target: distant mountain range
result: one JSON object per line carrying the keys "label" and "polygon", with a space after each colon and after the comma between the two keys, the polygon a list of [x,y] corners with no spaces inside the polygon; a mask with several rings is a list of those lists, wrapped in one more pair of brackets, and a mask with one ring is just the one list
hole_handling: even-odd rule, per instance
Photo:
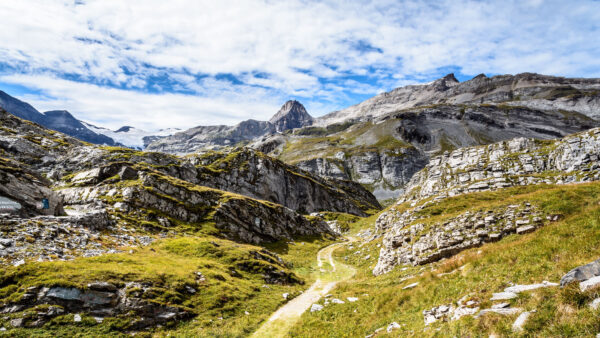
{"label": "distant mountain range", "polygon": [[305,127],[318,128],[344,124],[369,121],[412,108],[436,105],[452,105],[461,109],[465,105],[501,104],[505,107],[517,107],[543,111],[561,111],[577,113],[595,120],[600,119],[600,79],[567,78],[528,73],[513,75],[503,75],[488,77],[483,74],[461,83],[451,74],[426,84],[404,86],[376,96],[358,104],[314,119],[301,103],[295,100],[287,101],[269,121],[246,120],[234,126],[219,125],[194,127],[184,131],[177,129],[166,129],[155,132],[149,132],[130,126],[125,126],[114,131],[78,120],[66,111],[52,111],[41,113],[30,105],[0,91],[0,107],[17,116],[91,143],[111,145],[121,145],[133,148],[181,154],[226,147],[250,144],[267,144],[268,151],[271,144],[277,146],[280,140],[274,143],[274,138],[291,130]]}
{"label": "distant mountain range", "polygon": [[149,132],[132,127],[126,126],[122,127],[115,131],[102,127],[98,127],[83,121],[79,120],[66,110],[61,110],[49,111],[41,113],[28,103],[19,100],[0,90],[0,106],[15,116],[37,123],[47,128],[61,132],[68,135],[90,143],[103,145],[116,146],[124,146],[139,149],[143,149],[149,143],[158,139],[158,138],[171,135],[180,129],[164,129],[157,132]]}
{"label": "distant mountain range", "polygon": [[161,138],[148,145],[146,149],[153,151],[159,151],[171,153],[192,153],[198,151],[210,149],[218,149],[223,147],[241,145],[254,141],[262,137],[312,125],[314,121],[313,117],[309,115],[304,106],[299,102],[295,100],[290,100],[284,104],[278,112],[268,121],[246,120],[234,126],[227,126],[223,125],[213,126],[198,126],[170,136]]}

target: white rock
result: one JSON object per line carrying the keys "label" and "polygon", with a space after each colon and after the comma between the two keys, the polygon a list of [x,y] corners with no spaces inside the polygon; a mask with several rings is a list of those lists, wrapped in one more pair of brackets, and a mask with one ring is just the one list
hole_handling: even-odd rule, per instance
{"label": "white rock", "polygon": [[519,293],[524,291],[528,291],[533,290],[540,288],[551,287],[557,286],[560,284],[546,281],[542,281],[544,282],[538,284],[524,285],[517,285],[510,287],[504,289],[504,292],[508,292]]}
{"label": "white rock", "polygon": [[475,315],[478,311],[479,313],[479,307],[472,308],[466,307],[458,307],[454,312],[451,318],[452,321],[457,320],[464,316],[471,315]]}
{"label": "white rock", "polygon": [[283,298],[287,300],[289,296],[289,293],[284,293],[282,294]]}
{"label": "white rock", "polygon": [[589,304],[590,308],[595,309],[593,310],[597,310],[600,306],[600,298],[597,298],[595,299]]}
{"label": "white rock", "polygon": [[81,314],[75,314],[74,317],[74,322],[81,322],[82,320],[81,316],[79,315]]}
{"label": "white rock", "polygon": [[5,331],[8,330],[4,327],[1,327],[0,330],[1,331]]}
{"label": "white rock", "polygon": [[335,298],[331,300],[331,303],[338,304],[344,304],[346,303],[342,300]]}
{"label": "white rock", "polygon": [[358,301],[358,298],[356,297],[347,297],[347,300],[350,302],[354,302]]}
{"label": "white rock", "polygon": [[501,292],[499,293],[494,293],[493,296],[490,300],[494,301],[499,300],[507,300],[517,298],[518,296],[516,293],[512,292]]}
{"label": "white rock", "polygon": [[498,303],[500,304],[496,304],[492,306],[492,309],[500,309],[509,307],[511,305],[508,303]]}
{"label": "white rock", "polygon": [[104,318],[100,317],[94,317],[95,321],[100,324],[101,323],[103,322]]}
{"label": "white rock", "polygon": [[401,327],[397,322],[393,322],[388,325],[387,330],[388,333],[391,332],[396,329],[400,329]]}
{"label": "white rock", "polygon": [[313,304],[310,309],[311,312],[321,311],[324,307],[322,305],[318,304]]}
{"label": "white rock", "polygon": [[247,311],[243,312],[246,314],[244,315],[249,315],[251,314]]}
{"label": "white rock", "polygon": [[410,289],[415,287],[420,283],[416,282],[411,284],[410,284],[402,288],[403,290]]}
{"label": "white rock", "polygon": [[523,312],[523,313],[519,315],[515,321],[512,326],[512,330],[515,332],[521,332],[523,329],[523,327],[531,314],[531,312]]}
{"label": "white rock", "polygon": [[501,309],[485,309],[480,311],[479,316],[483,315],[487,313],[496,313],[502,315],[513,315],[522,312],[522,308],[503,308]]}
{"label": "white rock", "polygon": [[25,260],[22,259],[17,261],[13,264],[13,266],[18,267],[25,264]]}
{"label": "white rock", "polygon": [[584,292],[587,290],[591,289],[600,285],[600,276],[596,276],[582,282],[579,284],[580,286],[581,291]]}
{"label": "white rock", "polygon": [[429,314],[424,317],[424,320],[426,326],[427,326],[437,321],[436,317],[433,315]]}

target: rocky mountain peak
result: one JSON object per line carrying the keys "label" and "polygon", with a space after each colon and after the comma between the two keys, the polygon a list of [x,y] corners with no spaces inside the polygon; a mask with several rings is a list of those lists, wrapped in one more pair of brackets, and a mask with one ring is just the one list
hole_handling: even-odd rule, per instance
{"label": "rocky mountain peak", "polygon": [[116,133],[123,132],[128,132],[133,129],[134,129],[134,127],[128,126],[124,126],[115,131]]}
{"label": "rocky mountain peak", "polygon": [[299,102],[295,100],[288,100],[281,108],[269,121],[271,124],[275,125],[277,132],[282,132],[286,130],[308,126],[313,123],[313,118],[308,113],[303,105]]}
{"label": "rocky mountain peak", "polygon": [[434,87],[439,91],[443,91],[460,83],[456,78],[454,74],[455,73],[451,73],[433,82]]}

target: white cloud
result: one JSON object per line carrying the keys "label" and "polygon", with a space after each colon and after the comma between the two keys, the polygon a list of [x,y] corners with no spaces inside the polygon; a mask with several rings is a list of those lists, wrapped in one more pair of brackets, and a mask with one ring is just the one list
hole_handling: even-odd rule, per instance
{"label": "white cloud", "polygon": [[[371,1],[247,0],[242,1],[224,0],[148,0],[141,2],[94,0],[75,2],[71,0],[1,0],[2,22],[0,33],[0,65],[9,66],[4,73],[11,81],[38,89],[54,99],[42,96],[29,98],[43,105],[66,108],[89,120],[96,120],[114,98],[124,105],[118,110],[125,115],[138,113],[133,103],[143,96],[162,101],[173,98],[177,103],[161,105],[184,127],[196,122],[186,110],[220,113],[242,118],[258,116],[259,109],[245,104],[254,102],[258,107],[279,105],[289,97],[295,97],[316,109],[310,112],[318,116],[331,107],[340,108],[354,100],[354,95],[373,94],[400,84],[430,80],[447,67],[458,68],[463,74],[536,72],[567,76],[600,77],[600,42],[599,38],[600,3],[592,0],[572,2],[554,0],[496,1],[445,0],[436,2],[384,0]],[[139,93],[147,86],[160,91],[178,90],[192,92],[190,96],[165,93],[161,95]],[[243,84],[215,77],[219,74],[231,74]],[[92,93],[109,95],[103,99],[75,97]],[[78,77],[79,82],[59,82],[66,75]],[[151,83],[156,76],[167,79],[168,83]],[[205,105],[183,108],[184,102]],[[229,119],[215,115],[214,120],[225,121]],[[100,109],[87,104],[101,104]]]}
{"label": "white cloud", "polygon": [[40,111],[57,110],[67,107],[79,113],[77,117],[87,122],[113,129],[126,125],[134,126],[151,131],[170,127],[189,128],[199,125],[234,124],[246,118],[265,120],[271,117],[279,108],[279,102],[274,102],[265,96],[258,99],[248,99],[251,95],[244,96],[245,101],[232,96],[228,97],[208,98],[189,95],[175,94],[150,94],[97,86],[92,84],[79,83],[61,79],[46,75],[33,76],[27,75],[9,75],[0,77],[0,82],[21,84],[36,89],[44,89],[49,96],[27,95],[19,98],[30,103]]}

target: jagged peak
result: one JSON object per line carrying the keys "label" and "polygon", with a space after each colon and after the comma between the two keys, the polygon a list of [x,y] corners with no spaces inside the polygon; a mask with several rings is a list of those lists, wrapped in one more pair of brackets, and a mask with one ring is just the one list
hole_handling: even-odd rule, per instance
{"label": "jagged peak", "polygon": [[459,82],[456,78],[454,74],[455,73],[450,73],[448,74],[442,78],[440,79],[445,81],[447,82],[449,81],[452,82],[459,83]]}
{"label": "jagged peak", "polygon": [[291,129],[302,127],[313,124],[313,117],[308,113],[303,105],[299,101],[295,100],[288,100],[280,109],[269,121],[271,123],[277,127],[277,131],[281,132],[286,130]]}

